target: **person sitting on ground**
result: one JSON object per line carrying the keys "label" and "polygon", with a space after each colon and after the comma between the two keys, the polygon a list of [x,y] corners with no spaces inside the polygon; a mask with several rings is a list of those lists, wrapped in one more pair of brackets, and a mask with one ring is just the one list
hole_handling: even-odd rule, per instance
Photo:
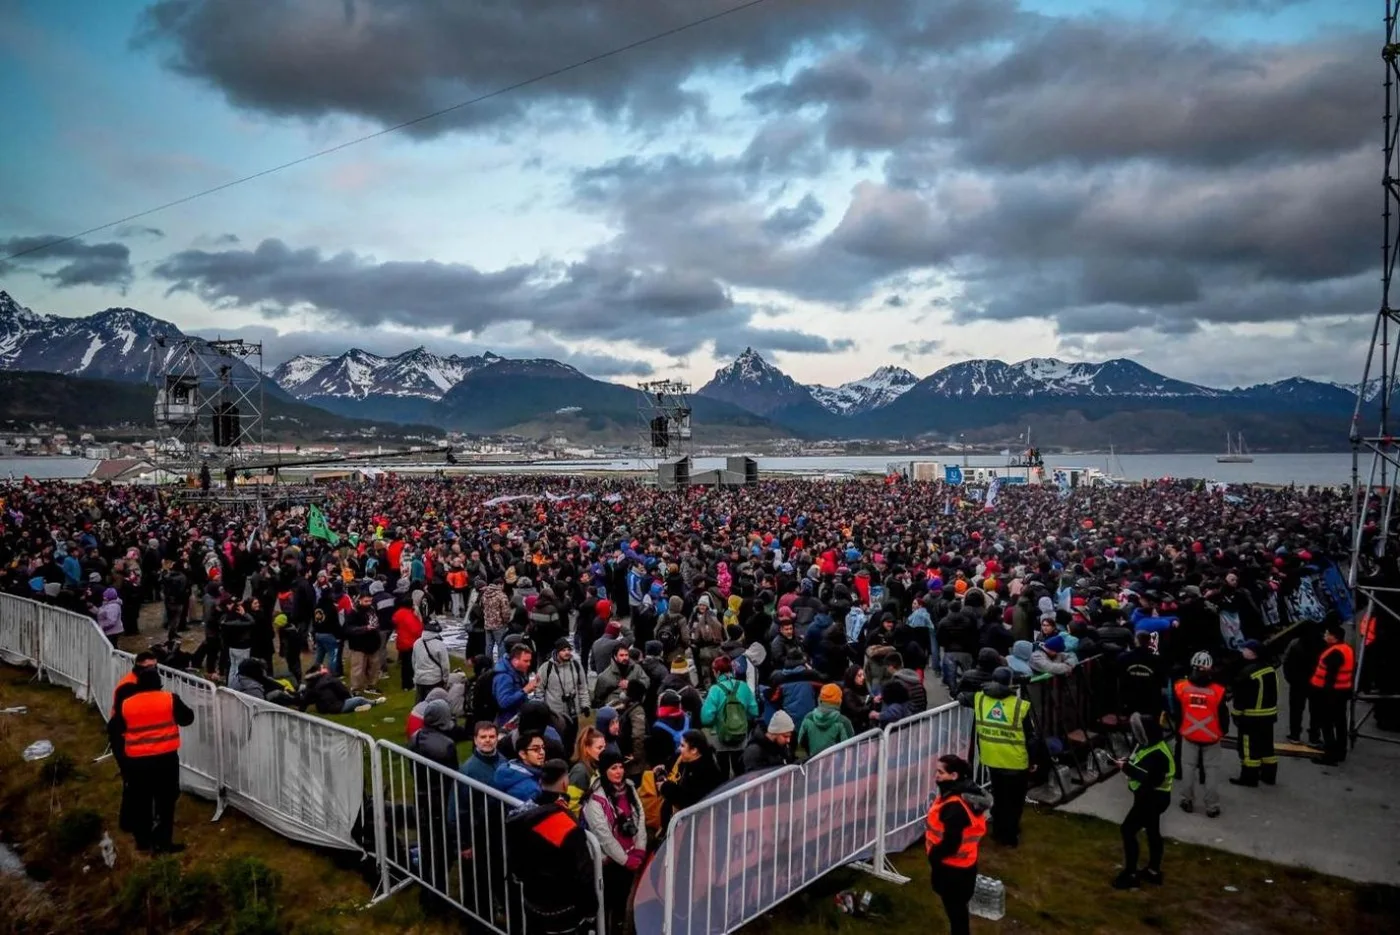
{"label": "person sitting on ground", "polygon": [[339,714],[363,711],[372,708],[376,702],[361,697],[353,696],[345,685],[325,664],[309,673],[298,695],[297,707],[304,712],[313,705],[320,714]]}
{"label": "person sitting on ground", "polygon": [[255,658],[247,658],[242,661],[230,680],[229,686],[230,690],[278,705],[291,706],[295,704],[295,699],[283,684],[267,676],[263,662]]}
{"label": "person sitting on ground", "polygon": [[813,756],[854,736],[855,732],[853,725],[841,712],[842,691],[838,685],[828,684],[821,689],[818,707],[808,714],[801,723],[797,737],[797,745],[807,751],[809,756]]}

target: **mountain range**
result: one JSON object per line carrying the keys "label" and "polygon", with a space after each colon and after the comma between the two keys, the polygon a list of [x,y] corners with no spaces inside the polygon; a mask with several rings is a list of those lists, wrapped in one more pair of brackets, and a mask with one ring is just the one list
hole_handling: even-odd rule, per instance
{"label": "mountain range", "polygon": [[[1348,420],[1356,404],[1356,388],[1297,377],[1248,387],[1218,388],[1172,379],[1123,357],[1095,364],[1038,357],[1014,363],[985,359],[960,361],[921,378],[901,367],[883,366],[865,378],[837,385],[803,385],[751,348],[720,369],[692,397],[697,444],[783,438],[963,440],[1001,445],[1020,437],[1029,425],[1042,445],[1064,447],[1105,447],[1112,442],[1125,450],[1217,450],[1227,432],[1245,432],[1256,451],[1345,447]],[[547,358],[511,359],[489,352],[474,356],[440,355],[420,347],[390,357],[352,347],[341,354],[296,356],[269,372],[268,394],[351,418],[431,425],[474,433],[562,434],[576,441],[634,441],[645,403],[636,389],[591,378],[568,364]],[[74,377],[144,382],[163,339],[183,335],[177,326],[131,308],[112,308],[79,319],[36,314],[0,291],[0,369],[60,373]],[[1363,395],[1370,404],[1381,392],[1374,380]]]}

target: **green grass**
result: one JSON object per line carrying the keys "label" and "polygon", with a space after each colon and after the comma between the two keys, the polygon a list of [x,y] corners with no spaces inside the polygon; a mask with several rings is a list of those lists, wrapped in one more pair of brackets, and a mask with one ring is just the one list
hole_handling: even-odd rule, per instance
{"label": "green grass", "polygon": [[[1121,863],[1121,845],[1116,825],[1076,814],[1026,812],[1021,847],[1009,850],[989,841],[982,847],[980,872],[1004,881],[1007,894],[1007,916],[998,922],[973,919],[973,932],[988,933],[1005,931],[1099,933],[1110,935],[1129,932],[1308,935],[1320,932],[1346,932],[1365,935],[1393,932],[1400,913],[1400,889],[1369,886],[1193,845],[1168,841],[1164,866],[1166,885],[1119,893],[1108,885]],[[931,892],[921,844],[895,857],[895,866],[912,881],[901,887],[853,870],[838,870],[742,930],[750,935],[828,935],[832,933],[923,933],[947,931],[940,900]],[[834,895],[844,890],[873,892],[872,919],[844,916],[835,906]]]}

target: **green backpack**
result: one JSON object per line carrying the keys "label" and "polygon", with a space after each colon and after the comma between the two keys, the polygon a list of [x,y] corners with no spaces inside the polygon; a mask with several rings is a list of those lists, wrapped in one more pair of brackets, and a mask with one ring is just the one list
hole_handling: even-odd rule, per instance
{"label": "green backpack", "polygon": [[747,738],[749,727],[748,713],[744,704],[738,697],[738,684],[734,683],[731,689],[720,683],[719,687],[726,697],[721,705],[716,727],[716,736],[722,743],[731,744],[743,742]]}

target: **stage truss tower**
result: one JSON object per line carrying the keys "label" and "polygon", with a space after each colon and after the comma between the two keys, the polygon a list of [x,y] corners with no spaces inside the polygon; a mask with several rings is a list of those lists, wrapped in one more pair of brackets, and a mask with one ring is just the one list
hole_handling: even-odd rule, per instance
{"label": "stage truss tower", "polygon": [[[1400,478],[1400,441],[1397,437],[1394,390],[1400,358],[1400,312],[1393,306],[1396,264],[1400,251],[1400,133],[1400,34],[1396,34],[1400,0],[1386,0],[1385,41],[1380,53],[1384,65],[1383,162],[1383,230],[1380,307],[1376,315],[1350,430],[1352,453],[1352,533],[1349,581],[1356,595],[1360,621],[1371,621],[1366,629],[1377,634],[1389,629],[1389,640],[1377,639],[1377,646],[1400,637],[1400,541],[1397,537],[1396,488]],[[1378,678],[1387,667],[1367,659],[1368,649],[1379,657],[1363,633],[1358,633],[1354,644],[1357,660],[1349,722],[1352,744],[1360,737],[1399,743],[1400,739],[1363,732],[1377,705],[1400,705],[1400,698],[1387,679]]]}
{"label": "stage truss tower", "polygon": [[689,384],[671,379],[639,383],[638,414],[641,457],[644,470],[654,475],[661,463],[692,455],[692,410]]}
{"label": "stage truss tower", "polygon": [[262,459],[265,451],[265,403],[262,344],[235,339],[208,340],[182,337],[158,337],[152,349],[150,373],[155,390],[154,417],[157,433],[154,467],[166,473],[197,479],[206,464],[210,470],[212,488],[226,488],[230,468],[236,475],[244,464]]}

